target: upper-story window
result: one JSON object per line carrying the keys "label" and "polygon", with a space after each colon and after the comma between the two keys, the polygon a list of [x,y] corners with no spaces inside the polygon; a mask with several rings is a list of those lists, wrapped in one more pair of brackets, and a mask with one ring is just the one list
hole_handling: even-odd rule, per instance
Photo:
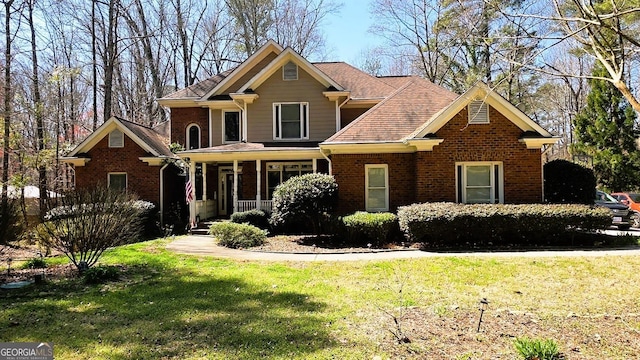
{"label": "upper-story window", "polygon": [[283,80],[298,80],[298,66],[294,63],[290,61],[284,65],[283,68]]}
{"label": "upper-story window", "polygon": [[489,124],[489,113],[487,103],[481,100],[474,100],[469,103],[468,108],[468,120],[469,124]]}
{"label": "upper-story window", "polygon": [[225,143],[232,143],[240,141],[240,111],[225,111],[223,118],[223,132],[224,136],[223,141]]}
{"label": "upper-story window", "polygon": [[186,145],[187,150],[200,148],[200,127],[195,124],[191,124],[187,129],[187,147]]}
{"label": "upper-story window", "polygon": [[274,128],[274,139],[279,140],[291,140],[308,139],[309,137],[308,131],[309,125],[309,106],[307,102],[302,102],[300,103],[274,103],[273,106]]}
{"label": "upper-story window", "polygon": [[120,148],[124,147],[124,133],[118,129],[115,129],[109,133],[109,135],[108,144],[109,148]]}

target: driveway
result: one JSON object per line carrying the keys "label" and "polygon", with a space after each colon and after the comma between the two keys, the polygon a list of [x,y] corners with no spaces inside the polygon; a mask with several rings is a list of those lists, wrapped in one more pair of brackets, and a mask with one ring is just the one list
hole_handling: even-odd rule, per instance
{"label": "driveway", "polygon": [[431,252],[415,249],[383,251],[374,251],[366,253],[310,253],[300,254],[264,252],[246,250],[230,249],[216,245],[210,236],[195,235],[180,237],[168,244],[166,248],[177,253],[194,255],[209,256],[220,258],[230,258],[242,260],[280,261],[367,261],[418,258],[443,257],[528,257],[532,258],[551,257],[590,257],[613,256],[640,256],[640,247],[633,247],[617,249],[597,249],[533,251],[485,252]]}

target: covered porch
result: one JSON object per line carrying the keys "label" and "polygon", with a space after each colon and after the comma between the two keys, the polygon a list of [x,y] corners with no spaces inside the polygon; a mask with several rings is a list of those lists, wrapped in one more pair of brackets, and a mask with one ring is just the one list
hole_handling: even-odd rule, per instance
{"label": "covered porch", "polygon": [[189,179],[193,182],[191,197],[195,200],[189,203],[190,222],[195,223],[199,220],[228,217],[234,213],[256,209],[272,211],[272,195],[276,186],[294,176],[315,172],[331,173],[330,160],[322,154],[318,147],[270,146],[254,143],[236,143],[221,146],[184,151],[177,154],[188,164]]}

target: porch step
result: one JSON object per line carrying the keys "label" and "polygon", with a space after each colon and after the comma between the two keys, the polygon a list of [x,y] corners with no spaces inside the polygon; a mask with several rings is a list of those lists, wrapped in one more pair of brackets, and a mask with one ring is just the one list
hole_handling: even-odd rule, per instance
{"label": "porch step", "polygon": [[190,233],[194,235],[208,235],[210,225],[214,222],[210,221],[200,221],[202,222],[198,223],[196,227],[191,229]]}

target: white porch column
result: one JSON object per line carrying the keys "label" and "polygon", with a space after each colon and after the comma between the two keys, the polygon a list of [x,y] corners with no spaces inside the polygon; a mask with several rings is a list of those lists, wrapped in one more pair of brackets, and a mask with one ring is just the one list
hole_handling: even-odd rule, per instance
{"label": "white porch column", "polygon": [[191,188],[191,198],[193,199],[189,204],[190,224],[195,224],[196,220],[196,205],[195,182],[195,169],[196,165],[195,162],[189,162],[189,182],[190,180],[192,185]]}
{"label": "white porch column", "polygon": [[317,160],[318,159],[314,158],[312,160],[312,168],[313,173],[317,173]]}
{"label": "white porch column", "polygon": [[233,213],[237,212],[238,208],[238,161],[234,159],[233,166]]}
{"label": "white porch column", "polygon": [[261,206],[261,160],[256,160],[256,176],[257,180],[256,197],[256,208],[262,211]]}
{"label": "white porch column", "polygon": [[206,163],[202,163],[203,183],[203,199],[202,197],[203,203],[207,204],[206,203],[207,197],[207,165]]}

